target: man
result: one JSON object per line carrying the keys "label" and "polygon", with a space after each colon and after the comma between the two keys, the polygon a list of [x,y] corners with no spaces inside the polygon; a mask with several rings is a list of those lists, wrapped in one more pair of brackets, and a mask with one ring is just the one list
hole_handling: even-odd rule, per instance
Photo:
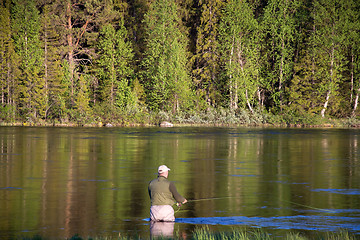
{"label": "man", "polygon": [[172,205],[176,203],[179,204],[184,204],[188,201],[178,193],[175,186],[173,182],[171,182],[167,179],[170,169],[165,165],[161,165],[158,169],[158,177],[150,182],[148,188],[149,194],[151,201],[150,216],[152,221],[160,221],[171,222],[175,221],[174,212]]}

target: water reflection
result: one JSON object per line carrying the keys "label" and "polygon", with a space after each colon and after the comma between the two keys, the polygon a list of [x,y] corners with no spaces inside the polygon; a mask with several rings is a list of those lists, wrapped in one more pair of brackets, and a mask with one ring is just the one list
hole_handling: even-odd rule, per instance
{"label": "water reflection", "polygon": [[[284,229],[291,228],[300,229],[305,221],[316,230],[322,230],[321,222],[326,222],[329,228],[340,226],[360,234],[360,230],[355,227],[360,220],[360,169],[358,145],[360,131],[344,129],[258,129],[236,128],[174,128],[170,129],[150,128],[40,128],[0,127],[0,235],[10,239],[18,236],[39,234],[48,237],[70,237],[77,233],[83,236],[116,236],[120,234],[149,235],[150,223],[142,220],[149,217],[150,202],[147,191],[148,182],[155,177],[156,168],[164,163],[174,170],[169,179],[175,182],[179,192],[189,200],[201,200],[187,203],[176,215],[177,221],[174,227],[190,230],[200,223],[219,224],[220,220],[225,224],[237,223],[252,227],[252,222],[258,221],[261,226]],[[316,208],[334,210],[333,212],[314,211]]]}
{"label": "water reflection", "polygon": [[150,233],[152,238],[166,237],[170,238],[173,237],[174,232],[174,228],[175,222],[166,222],[154,221],[150,221]]}

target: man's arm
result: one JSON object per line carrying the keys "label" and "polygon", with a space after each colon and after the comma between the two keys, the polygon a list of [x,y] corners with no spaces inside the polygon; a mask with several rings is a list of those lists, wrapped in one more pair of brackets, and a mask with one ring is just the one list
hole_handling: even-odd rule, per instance
{"label": "man's arm", "polygon": [[175,199],[178,203],[180,203],[184,204],[188,201],[185,198],[178,193],[174,183],[172,182],[170,182],[170,184],[169,188]]}

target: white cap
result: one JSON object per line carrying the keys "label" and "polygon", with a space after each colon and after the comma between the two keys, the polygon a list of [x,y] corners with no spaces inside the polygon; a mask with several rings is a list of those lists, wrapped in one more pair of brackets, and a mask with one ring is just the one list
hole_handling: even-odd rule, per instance
{"label": "white cap", "polygon": [[160,167],[159,165],[158,172],[158,173],[162,173],[167,171],[171,171],[170,170],[166,165],[161,165]]}

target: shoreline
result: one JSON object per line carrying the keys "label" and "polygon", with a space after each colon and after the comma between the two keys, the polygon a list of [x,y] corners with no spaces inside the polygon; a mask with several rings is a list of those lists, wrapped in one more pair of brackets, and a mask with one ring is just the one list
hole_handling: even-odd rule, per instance
{"label": "shoreline", "polygon": [[159,127],[163,128],[184,127],[235,127],[258,128],[321,128],[330,128],[338,129],[342,128],[353,129],[360,129],[360,123],[352,124],[345,124],[343,119],[341,123],[308,124],[273,124],[269,123],[257,124],[242,124],[220,123],[172,123],[171,122],[172,126],[161,126],[161,123],[125,123],[127,124],[119,123],[107,123],[105,124],[101,122],[95,123],[77,123],[73,122],[67,123],[60,123],[40,122],[36,123],[32,122],[0,122],[0,126],[9,127],[73,127],[105,128],[120,127]]}

